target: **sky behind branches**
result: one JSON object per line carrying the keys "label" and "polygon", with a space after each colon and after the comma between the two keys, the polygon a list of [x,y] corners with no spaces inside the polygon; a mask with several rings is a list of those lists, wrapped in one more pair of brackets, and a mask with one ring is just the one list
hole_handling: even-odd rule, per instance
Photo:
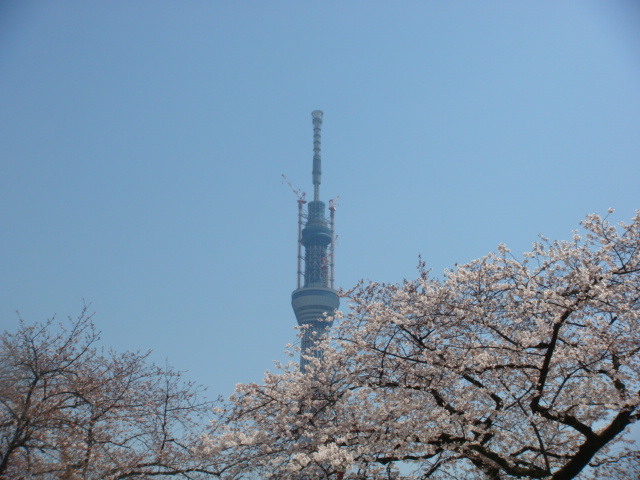
{"label": "sky behind branches", "polygon": [[640,4],[633,1],[453,1],[344,1],[37,2],[21,0],[0,2],[0,207],[2,247],[0,253],[0,328],[14,330],[19,315],[30,322],[76,315],[89,302],[105,344],[121,351],[153,349],[155,360],[189,372],[188,377],[209,387],[211,395],[229,395],[237,382],[258,381],[295,337],[290,295],[296,284],[297,203],[282,174],[311,195],[312,109],[324,110],[322,199],[340,197],[337,215],[336,284],[346,289],[362,278],[391,283],[415,277],[419,254],[438,277],[444,269],[485,255],[503,241],[519,257],[540,235],[567,240],[587,213],[616,209],[613,220],[629,220],[640,203]]}

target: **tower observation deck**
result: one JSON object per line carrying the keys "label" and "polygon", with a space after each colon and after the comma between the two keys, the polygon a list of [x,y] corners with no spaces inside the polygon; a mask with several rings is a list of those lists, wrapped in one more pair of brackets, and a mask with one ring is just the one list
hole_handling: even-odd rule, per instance
{"label": "tower observation deck", "polygon": [[[330,203],[330,217],[329,222],[325,215],[325,203],[320,200],[321,168],[321,131],[323,111],[313,111],[312,115],[314,134],[314,148],[312,178],[314,189],[314,199],[307,204],[306,222],[303,210],[304,199],[299,199],[298,280],[298,288],[292,292],[292,306],[298,323],[303,329],[301,351],[300,368],[303,372],[310,358],[322,358],[322,350],[314,345],[331,329],[333,321],[331,317],[339,305],[339,299],[333,287],[334,205]],[[300,270],[302,259],[304,263],[304,271]],[[300,253],[304,246],[304,258]]]}

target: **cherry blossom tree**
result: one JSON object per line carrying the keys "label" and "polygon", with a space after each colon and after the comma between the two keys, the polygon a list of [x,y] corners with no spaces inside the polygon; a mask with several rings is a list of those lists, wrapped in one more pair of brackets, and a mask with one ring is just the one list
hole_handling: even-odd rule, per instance
{"label": "cherry blossom tree", "polygon": [[213,424],[207,440],[209,454],[223,456],[233,472],[251,471],[265,478],[335,478],[343,478],[508,479],[636,478],[640,464],[637,445],[628,440],[629,427],[639,419],[640,385],[640,211],[629,224],[611,225],[605,216],[589,215],[571,241],[550,241],[544,238],[519,260],[502,244],[497,252],[446,272],[443,279],[435,278],[421,265],[419,278],[396,285],[363,283],[344,294],[350,301],[350,313],[337,316],[339,321],[330,338],[324,341],[324,360],[312,360],[304,375],[291,364],[265,376],[264,383],[241,385]]}
{"label": "cherry blossom tree", "polygon": [[171,476],[189,478],[209,477],[218,473],[212,457],[204,458],[197,454],[202,427],[208,419],[213,404],[203,398],[202,389],[183,381],[179,373],[169,368],[161,368],[148,362],[148,354],[129,352],[123,354],[97,349],[98,334],[86,309],[78,318],[58,325],[52,321],[30,325],[21,321],[16,333],[4,333],[0,338],[0,478],[59,479],[104,479],[147,478],[151,476]]}

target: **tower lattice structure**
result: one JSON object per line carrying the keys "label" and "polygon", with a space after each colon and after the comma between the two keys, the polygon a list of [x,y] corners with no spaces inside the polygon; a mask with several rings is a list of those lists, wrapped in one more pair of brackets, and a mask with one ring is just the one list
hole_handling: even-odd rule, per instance
{"label": "tower lattice structure", "polygon": [[[333,322],[332,316],[339,305],[339,299],[334,288],[334,221],[335,205],[330,202],[330,219],[325,218],[326,204],[320,200],[321,168],[321,131],[323,112],[319,110],[312,112],[314,134],[312,179],[314,188],[314,196],[312,201],[308,202],[306,216],[304,212],[304,197],[299,197],[298,262],[298,288],[292,292],[292,306],[298,322],[303,331],[301,349],[300,369],[304,371],[311,358],[322,358],[322,350],[316,344],[331,328]],[[304,247],[304,256],[300,253]],[[304,270],[300,267],[304,261]]]}

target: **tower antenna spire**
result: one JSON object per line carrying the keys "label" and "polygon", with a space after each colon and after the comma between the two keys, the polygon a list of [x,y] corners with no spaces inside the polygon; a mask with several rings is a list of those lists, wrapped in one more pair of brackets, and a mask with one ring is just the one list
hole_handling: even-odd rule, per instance
{"label": "tower antenna spire", "polygon": [[319,187],[321,183],[321,131],[323,112],[319,110],[312,111],[312,117],[314,133],[313,149],[314,153],[313,158],[313,162],[312,179],[314,187],[314,200],[319,202]]}

